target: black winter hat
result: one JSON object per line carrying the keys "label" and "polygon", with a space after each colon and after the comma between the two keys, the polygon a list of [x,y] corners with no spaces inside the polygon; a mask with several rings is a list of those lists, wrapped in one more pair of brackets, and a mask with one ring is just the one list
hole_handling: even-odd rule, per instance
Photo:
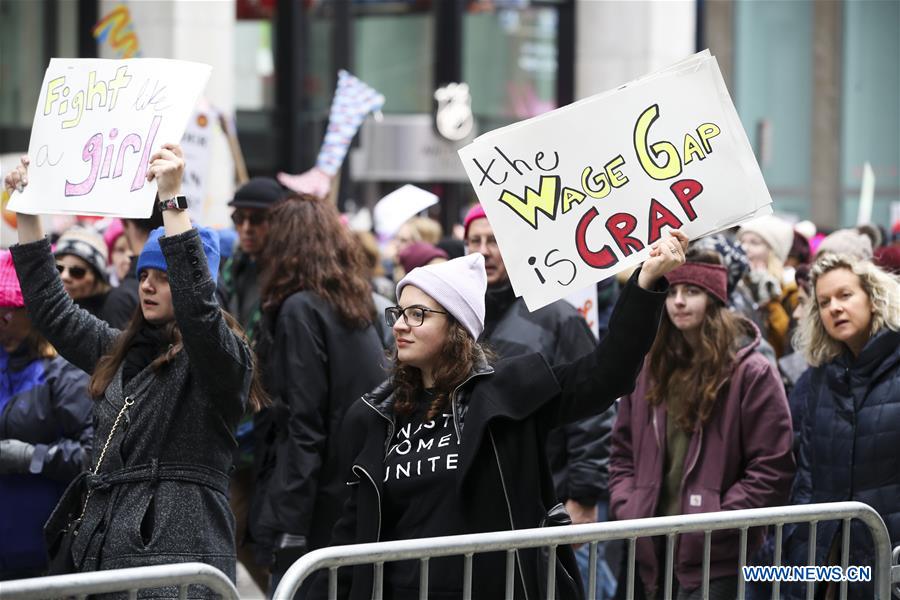
{"label": "black winter hat", "polygon": [[282,187],[275,179],[264,177],[254,177],[238,189],[229,205],[235,207],[258,208],[265,209],[287,196],[289,192],[286,188]]}

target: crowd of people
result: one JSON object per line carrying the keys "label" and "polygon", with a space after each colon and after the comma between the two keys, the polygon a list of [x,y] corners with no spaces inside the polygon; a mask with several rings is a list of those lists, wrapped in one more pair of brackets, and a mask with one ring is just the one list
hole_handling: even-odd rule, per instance
{"label": "crowd of people", "polygon": [[[288,191],[272,178],[252,178],[230,200],[235,236],[192,224],[178,197],[185,163],[178,145],[165,144],[152,156],[146,177],[159,188],[150,219],[93,220],[45,237],[39,217],[18,214],[18,243],[0,258],[0,579],[188,561],[207,562],[233,579],[240,561],[263,592],[271,594],[290,565],[309,550],[335,545],[841,500],[865,501],[882,516],[895,546],[900,537],[900,222],[889,231],[872,225],[819,234],[813,224],[770,216],[691,242],[679,231],[668,231],[638,268],[597,284],[595,332],[573,306],[561,300],[531,313],[514,291],[488,217],[476,203],[447,237],[436,220],[414,216],[388,241],[352,228],[330,200]],[[613,544],[601,546],[593,566],[588,546],[559,548],[555,558],[557,597],[581,599],[590,568],[599,572],[598,599],[624,594],[625,555]],[[740,577],[738,531],[712,535],[709,598],[735,598]],[[673,598],[700,598],[704,535],[684,534],[676,542]],[[636,544],[636,597],[664,596],[665,540],[642,538]],[[515,597],[543,597],[548,556],[537,549],[515,553]],[[477,554],[472,568],[475,598],[504,597],[506,555]],[[463,560],[452,557],[430,561],[429,598],[459,598],[462,592]],[[384,573],[386,598],[419,598],[418,562],[387,563]],[[840,564],[841,522],[821,523],[812,549],[818,564]],[[370,598],[374,573],[371,566],[339,570],[339,598]],[[806,526],[785,529],[782,564],[805,564],[810,551]],[[762,528],[750,534],[750,561],[771,565],[773,545]],[[873,542],[854,527],[850,564],[873,564]],[[28,186],[28,158],[3,180],[11,194]],[[325,597],[328,578],[307,580],[298,597]],[[750,598],[771,593],[761,584],[747,584]],[[871,586],[850,584],[851,597],[862,597]],[[782,586],[787,596],[805,595],[805,588]],[[208,589],[194,585],[190,597],[208,597]],[[177,598],[179,590],[164,588],[158,595]]]}

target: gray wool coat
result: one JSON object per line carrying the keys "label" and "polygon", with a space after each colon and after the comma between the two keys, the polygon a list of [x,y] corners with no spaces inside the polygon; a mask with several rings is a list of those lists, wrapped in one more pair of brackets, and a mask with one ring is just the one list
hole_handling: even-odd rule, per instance
{"label": "gray wool coat", "polygon": [[[196,229],[159,240],[167,265],[176,322],[183,336],[184,349],[156,373],[148,366],[123,387],[121,366],[102,398],[94,401],[95,440],[91,466],[93,470],[126,397],[133,399],[111,441],[98,476],[87,477],[93,492],[72,551],[78,570],[87,571],[192,561],[206,562],[235,579],[234,519],[228,503],[228,474],[236,445],[235,430],[248,398],[252,360],[248,345],[227,326],[214,296],[215,289]],[[76,306],[64,292],[47,239],[11,248],[25,301],[33,322],[67,360],[91,374],[100,358],[109,352],[120,332]],[[177,588],[156,589],[141,597],[177,597]],[[206,596],[209,590],[192,585],[190,596]]]}

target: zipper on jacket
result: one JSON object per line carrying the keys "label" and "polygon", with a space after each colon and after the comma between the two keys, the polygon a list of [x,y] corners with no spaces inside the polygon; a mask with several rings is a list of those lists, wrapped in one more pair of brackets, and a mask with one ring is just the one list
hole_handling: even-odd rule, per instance
{"label": "zipper on jacket", "polygon": [[702,449],[703,432],[703,428],[701,425],[699,431],[699,435],[698,446],[697,451],[691,463],[684,473],[682,480],[682,490],[686,480],[692,469],[693,469],[697,462]]}
{"label": "zipper on jacket", "polygon": [[491,374],[494,371],[485,371],[471,374],[451,392],[450,397],[452,415],[454,426],[457,436],[457,440],[461,445],[461,429],[458,420],[458,415],[456,401],[457,392],[466,384],[473,379],[480,376]]}
{"label": "zipper on jacket", "polygon": [[[505,500],[507,507],[511,530],[515,530],[511,505],[499,456],[499,452],[492,432],[488,426],[488,431],[494,451],[500,477]],[[519,555],[518,548],[515,552],[516,560],[516,565],[525,596],[525,599],[528,600],[528,595],[527,588],[522,571],[521,562]]]}
{"label": "zipper on jacket", "polygon": [[657,412],[654,406],[653,409],[653,417],[652,421],[655,439],[659,450],[661,447],[661,443],[659,434],[658,429],[658,425]]}
{"label": "zipper on jacket", "polygon": [[372,484],[377,496],[378,519],[376,535],[376,542],[380,541],[380,536],[382,521],[381,494],[373,478],[365,468],[357,464],[352,467],[352,471],[358,475],[357,470],[365,474],[367,478]]}
{"label": "zipper on jacket", "polygon": [[363,397],[363,402],[373,410],[379,416],[387,421],[389,425],[388,432],[385,443],[384,460],[386,461],[390,446],[391,441],[393,437],[396,425],[395,421],[385,415],[376,407]]}
{"label": "zipper on jacket", "polygon": [[[358,471],[363,473],[371,483],[376,494],[377,500],[378,518],[375,542],[379,542],[382,522],[381,496],[379,490],[372,477],[365,468],[359,465],[354,465],[351,470],[358,475]],[[375,597],[375,579],[373,575],[372,590],[370,597]]]}

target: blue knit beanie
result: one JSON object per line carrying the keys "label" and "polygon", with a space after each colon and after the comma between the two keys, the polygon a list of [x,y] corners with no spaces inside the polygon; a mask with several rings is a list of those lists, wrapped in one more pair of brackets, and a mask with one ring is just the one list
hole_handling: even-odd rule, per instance
{"label": "blue knit beanie", "polygon": [[[167,272],[167,264],[158,240],[164,235],[164,227],[158,227],[151,232],[138,259],[137,268],[138,277],[144,269],[152,268]],[[220,260],[219,237],[217,231],[204,227],[197,227],[201,240],[204,253],[207,259],[212,280],[217,281]]]}

